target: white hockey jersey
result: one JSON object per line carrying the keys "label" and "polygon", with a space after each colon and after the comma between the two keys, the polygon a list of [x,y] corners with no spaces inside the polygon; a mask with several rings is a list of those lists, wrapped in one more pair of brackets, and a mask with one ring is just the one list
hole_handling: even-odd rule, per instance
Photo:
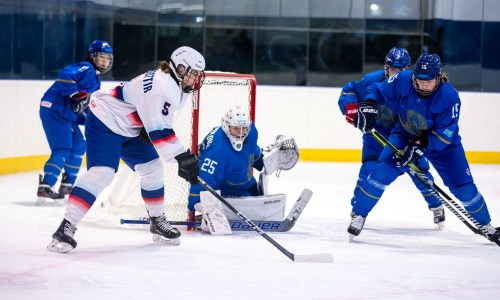
{"label": "white hockey jersey", "polygon": [[117,134],[128,137],[135,137],[139,135],[142,128],[146,129],[153,144],[159,153],[166,161],[170,161],[177,155],[185,151],[184,146],[176,136],[173,127],[174,113],[184,105],[189,100],[189,94],[183,93],[177,82],[169,75],[160,70],[153,70],[140,75],[128,82],[120,85],[109,91],[101,90],[94,92],[91,96],[90,108],[93,114],[110,129]]}

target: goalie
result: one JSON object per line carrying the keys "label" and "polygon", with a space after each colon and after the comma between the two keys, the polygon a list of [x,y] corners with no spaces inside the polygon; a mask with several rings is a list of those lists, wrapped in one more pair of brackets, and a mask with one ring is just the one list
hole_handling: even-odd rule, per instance
{"label": "goalie", "polygon": [[[288,170],[294,167],[299,157],[299,151],[294,139],[279,135],[274,143],[263,149],[257,145],[258,132],[255,126],[251,121],[247,110],[239,106],[231,106],[222,117],[222,124],[212,129],[199,146],[199,176],[212,188],[219,191],[226,200],[239,211],[250,219],[255,220],[283,221],[286,196],[282,194],[267,196],[267,176],[276,172],[278,176],[281,170]],[[216,234],[231,234],[227,219],[240,219],[228,210],[223,211],[222,204],[199,184],[191,185],[188,203],[189,221],[195,221],[195,210],[202,214],[201,229]],[[261,172],[258,182],[252,174],[253,168]]]}

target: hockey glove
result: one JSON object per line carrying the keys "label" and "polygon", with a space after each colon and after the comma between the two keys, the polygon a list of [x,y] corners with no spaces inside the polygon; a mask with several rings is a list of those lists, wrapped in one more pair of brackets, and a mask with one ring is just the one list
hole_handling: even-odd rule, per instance
{"label": "hockey glove", "polygon": [[82,112],[89,106],[90,100],[90,96],[87,92],[83,91],[79,91],[71,96],[70,99],[71,108],[74,113],[78,114]]}
{"label": "hockey glove", "polygon": [[372,129],[375,122],[378,111],[376,103],[372,102],[362,102],[360,103],[351,103],[346,106],[346,118],[347,122],[351,124],[355,127],[359,129],[364,133],[368,132]]}
{"label": "hockey glove", "polygon": [[412,163],[415,165],[417,164],[419,159],[421,159],[424,155],[423,149],[420,145],[414,144],[410,144],[412,145],[407,145],[403,150],[402,156],[394,155],[395,160],[398,167],[405,167]]}
{"label": "hockey glove", "polygon": [[180,154],[175,157],[178,163],[178,176],[179,176],[194,185],[198,183],[199,168],[198,166],[199,158],[195,155],[190,153],[190,150],[189,150]]}

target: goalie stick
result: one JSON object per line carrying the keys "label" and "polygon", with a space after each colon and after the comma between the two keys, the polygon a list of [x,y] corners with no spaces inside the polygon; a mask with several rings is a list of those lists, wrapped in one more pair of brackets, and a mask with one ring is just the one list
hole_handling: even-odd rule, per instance
{"label": "goalie stick", "polygon": [[303,262],[326,263],[333,263],[333,256],[329,253],[325,253],[306,255],[298,255],[294,254],[286,249],[269,236],[268,234],[263,231],[254,223],[242,214],[231,205],[222,197],[215,191],[202,179],[198,176],[197,178],[200,184],[227,207],[230,210],[243,220],[258,233],[269,242],[284,254],[291,260],[295,262]]}
{"label": "goalie stick", "polygon": [[[308,189],[304,189],[285,219],[283,221],[251,220],[261,229],[270,232],[287,232],[293,227],[312,196],[312,191]],[[228,220],[232,231],[249,231],[253,230],[250,226],[240,220]],[[148,216],[143,218],[133,219],[120,219],[120,224],[150,224]],[[170,225],[183,226],[200,226],[200,222],[178,221],[169,221]]]}
{"label": "goalie stick", "polygon": [[[457,203],[438,186],[423,174],[416,165],[410,162],[409,165],[410,166],[409,173],[420,181],[428,190],[431,193],[435,196],[456,216],[473,232],[481,235],[500,246],[500,241],[489,238],[487,231],[463,208]],[[391,143],[375,129],[373,127],[370,132],[373,137],[383,146],[389,146],[395,154],[402,156],[402,153]],[[458,209],[468,220],[464,219],[457,211]],[[468,221],[472,222],[476,227],[470,224]]]}

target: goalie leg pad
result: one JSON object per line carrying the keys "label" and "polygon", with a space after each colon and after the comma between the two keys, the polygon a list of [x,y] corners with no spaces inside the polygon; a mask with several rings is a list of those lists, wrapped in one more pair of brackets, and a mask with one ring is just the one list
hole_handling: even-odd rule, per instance
{"label": "goalie leg pad", "polygon": [[216,235],[228,235],[232,233],[229,223],[224,213],[223,207],[221,202],[214,196],[210,192],[206,191],[202,191],[200,194],[200,200],[201,208],[197,203],[196,208],[201,211],[202,215],[201,229],[206,232]]}
{"label": "goalie leg pad", "polygon": [[[253,196],[234,198],[225,198],[225,200],[241,213],[251,220],[268,221],[282,221],[284,217],[284,213],[286,202],[286,194],[274,194],[276,195]],[[231,211],[225,207],[224,208],[225,214],[229,220],[240,220],[240,218]]]}

